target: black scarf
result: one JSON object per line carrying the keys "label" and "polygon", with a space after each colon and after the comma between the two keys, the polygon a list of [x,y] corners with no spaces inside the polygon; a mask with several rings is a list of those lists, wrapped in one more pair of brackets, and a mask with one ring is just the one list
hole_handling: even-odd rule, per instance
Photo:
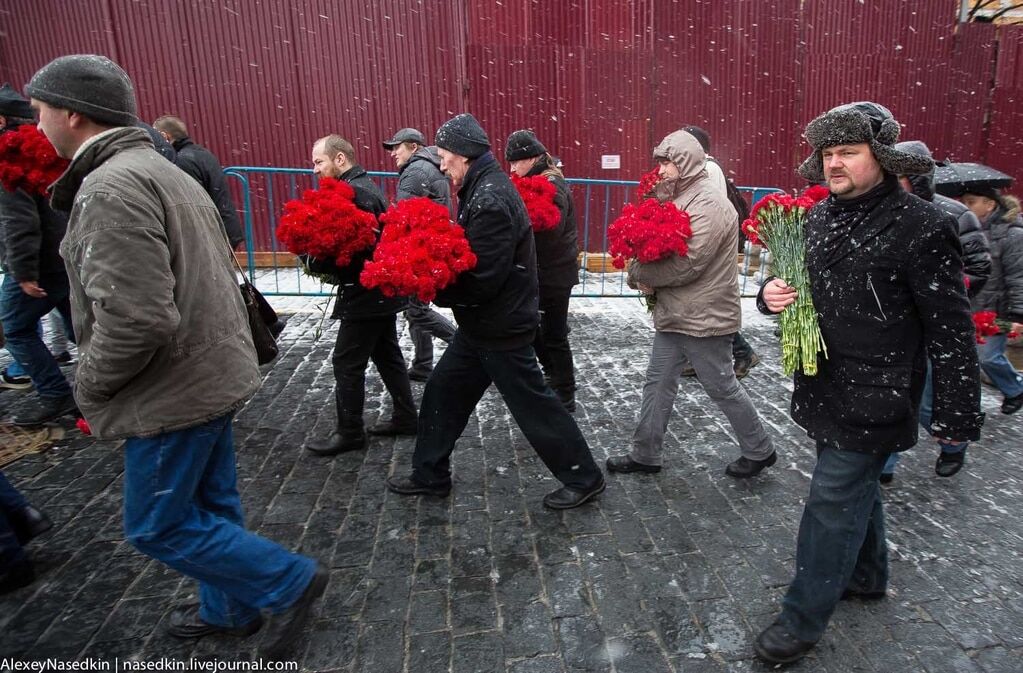
{"label": "black scarf", "polygon": [[830,196],[826,204],[828,215],[827,227],[822,244],[824,264],[830,264],[842,251],[850,236],[860,225],[873,219],[876,215],[875,211],[885,197],[900,187],[896,176],[885,173],[884,180],[864,194],[848,199],[841,199],[834,196]]}

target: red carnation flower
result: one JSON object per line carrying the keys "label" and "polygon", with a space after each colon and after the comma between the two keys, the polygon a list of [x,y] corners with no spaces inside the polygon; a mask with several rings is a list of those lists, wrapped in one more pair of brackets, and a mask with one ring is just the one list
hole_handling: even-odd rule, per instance
{"label": "red carnation flower", "polygon": [[85,435],[90,435],[92,434],[90,425],[83,417],[79,417],[76,422],[76,428],[80,431]]}
{"label": "red carnation flower", "polygon": [[612,265],[620,269],[624,268],[628,259],[634,258],[642,262],[654,262],[675,253],[683,257],[688,251],[687,241],[692,235],[689,215],[670,202],[660,203],[655,199],[647,199],[638,205],[626,204],[621,214],[608,228],[609,252],[613,255]]}
{"label": "red carnation flower", "polygon": [[49,140],[34,125],[24,124],[13,130],[0,133],[0,182],[5,190],[13,192],[22,189],[30,194],[45,196],[51,184],[57,180],[67,168],[69,162],[59,157]]}
{"label": "red carnation flower", "polygon": [[513,174],[512,181],[519,193],[527,209],[528,215],[534,232],[539,232],[551,230],[557,227],[561,221],[561,213],[554,201],[556,187],[552,181],[541,175],[526,177],[520,177]]}
{"label": "red carnation flower", "polygon": [[371,260],[366,262],[359,279],[366,288],[378,288],[386,296],[415,296],[426,302],[432,301],[438,291],[453,283],[459,274],[475,267],[477,260],[461,227],[451,222],[448,209],[426,198],[420,197],[401,201],[381,216],[383,232]]}
{"label": "red carnation flower", "polygon": [[661,180],[659,171],[660,167],[655,167],[643,175],[640,180],[636,192],[638,199],[642,200],[648,197],[653,191],[657,184]]}
{"label": "red carnation flower", "polygon": [[304,191],[301,199],[285,202],[284,213],[276,232],[277,238],[289,251],[299,255],[308,255],[319,259],[334,260],[338,267],[348,266],[354,254],[372,246],[376,241],[378,224],[373,214],[359,209],[354,203],[354,189],[344,181],[326,178],[320,181],[319,189]]}
{"label": "red carnation flower", "polygon": [[996,323],[997,317],[997,313],[993,311],[977,311],[972,314],[972,318],[975,326],[975,336],[977,344],[982,344],[986,343],[985,337],[999,334],[1001,330]]}
{"label": "red carnation flower", "polygon": [[819,185],[812,185],[802,192],[801,197],[804,197],[808,199],[812,205],[829,197],[830,195],[830,191],[827,187]]}

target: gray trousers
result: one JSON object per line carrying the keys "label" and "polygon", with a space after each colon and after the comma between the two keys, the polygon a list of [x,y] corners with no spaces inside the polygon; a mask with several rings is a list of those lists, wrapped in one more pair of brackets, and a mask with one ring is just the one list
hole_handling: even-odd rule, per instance
{"label": "gray trousers", "polygon": [[698,379],[706,392],[728,419],[737,437],[742,455],[751,460],[763,460],[773,452],[773,445],[750,399],[735,377],[732,356],[732,335],[709,337],[695,337],[677,333],[656,331],[647,371],[639,422],[634,434],[631,458],[636,462],[648,465],[661,465],[663,440],[677,393],[683,367],[687,359],[692,363]]}
{"label": "gray trousers", "polygon": [[428,303],[423,303],[413,299],[404,314],[409,326],[410,336],[414,346],[414,353],[412,369],[423,371],[430,371],[433,367],[433,337],[439,338],[446,343],[451,343],[455,333],[456,327],[454,323],[438,312],[431,309]]}

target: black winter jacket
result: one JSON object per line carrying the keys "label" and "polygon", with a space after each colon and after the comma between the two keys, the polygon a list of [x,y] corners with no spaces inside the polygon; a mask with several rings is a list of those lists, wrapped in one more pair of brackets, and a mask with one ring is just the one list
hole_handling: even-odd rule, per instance
{"label": "black winter jacket", "polygon": [[[547,290],[565,290],[579,283],[578,268],[578,241],[577,224],[570,189],[564,178],[559,174],[548,173],[547,177],[556,187],[554,202],[561,214],[561,221],[557,227],[548,231],[534,232],[538,273],[538,280],[541,293]],[[544,174],[549,168],[545,156],[533,166],[527,175],[531,177]]]}
{"label": "black winter jacket", "polygon": [[980,310],[996,311],[1000,317],[1015,322],[1023,322],[1023,220],[1020,216],[1018,203],[1011,197],[1002,197],[1005,203],[997,208],[982,224],[990,245],[992,264],[991,277],[975,301]]}
{"label": "black winter jacket", "polygon": [[419,148],[404,165],[399,168],[399,176],[396,194],[396,201],[400,201],[414,197],[426,197],[445,207],[450,207],[450,184],[447,178],[439,171],[440,160],[426,148]]}
{"label": "black winter jacket", "polygon": [[877,454],[906,450],[917,442],[918,411],[929,354],[932,363],[934,396],[931,429],[937,437],[959,440],[977,440],[981,423],[979,373],[970,309],[964,288],[960,244],[951,218],[937,207],[902,190],[891,175],[873,194],[884,196],[827,259],[824,244],[834,218],[835,196],[818,204],[808,212],[805,231],[811,292],[827,351],[827,358],[820,357],[817,376],[795,373],[791,416],[814,438],[838,449]]}
{"label": "black winter jacket", "polygon": [[460,275],[456,282],[439,292],[434,302],[438,305],[452,308],[461,334],[477,347],[493,350],[509,350],[532,344],[539,321],[537,268],[533,234],[524,204],[509,177],[502,171],[492,153],[488,152],[472,162],[458,193],[459,200],[457,222],[464,230],[470,245],[478,260],[475,268]]}
{"label": "black winter jacket", "polygon": [[[359,280],[365,262],[372,258],[374,247],[353,256],[352,261],[341,269],[333,261],[310,258],[304,259],[311,272],[329,275],[338,286],[336,298],[331,318],[349,321],[369,320],[396,314],[407,307],[408,298],[387,298],[377,289],[366,289]],[[380,189],[360,166],[356,165],[337,178],[348,182],[355,192],[354,203],[361,210],[372,213],[377,219],[386,210],[387,202]]]}
{"label": "black winter jacket", "polygon": [[972,299],[980,293],[991,274],[991,257],[987,238],[982,230],[980,222],[970,209],[958,201],[935,193],[934,188],[934,174],[908,177],[915,195],[934,204],[956,219],[960,241],[963,249],[963,258],[964,272],[969,282],[967,289],[968,296]]}
{"label": "black winter jacket", "polygon": [[59,245],[66,232],[68,217],[67,213],[52,209],[45,196],[33,196],[20,189],[15,192],[10,192],[0,186],[0,267],[19,281],[37,281],[45,276],[55,274],[66,275],[64,263],[59,253]]}
{"label": "black winter jacket", "polygon": [[187,136],[174,142],[173,147],[177,152],[175,162],[181,169],[200,183],[216,205],[232,248],[245,240],[245,234],[236,209],[230,195],[222,167],[216,157],[208,149],[196,144]]}

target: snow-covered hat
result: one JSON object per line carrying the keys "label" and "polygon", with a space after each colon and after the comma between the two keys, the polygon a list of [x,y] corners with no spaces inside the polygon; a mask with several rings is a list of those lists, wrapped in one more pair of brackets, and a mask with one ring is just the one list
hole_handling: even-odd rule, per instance
{"label": "snow-covered hat", "polygon": [[894,175],[914,175],[930,173],[934,168],[933,160],[929,157],[894,149],[901,128],[888,109],[879,104],[871,102],[857,102],[836,107],[813,120],[808,126],[804,135],[807,141],[816,150],[799,166],[798,171],[801,176],[811,182],[820,182],[824,180],[823,163],[821,153],[823,149],[840,145],[867,143],[884,171]]}

